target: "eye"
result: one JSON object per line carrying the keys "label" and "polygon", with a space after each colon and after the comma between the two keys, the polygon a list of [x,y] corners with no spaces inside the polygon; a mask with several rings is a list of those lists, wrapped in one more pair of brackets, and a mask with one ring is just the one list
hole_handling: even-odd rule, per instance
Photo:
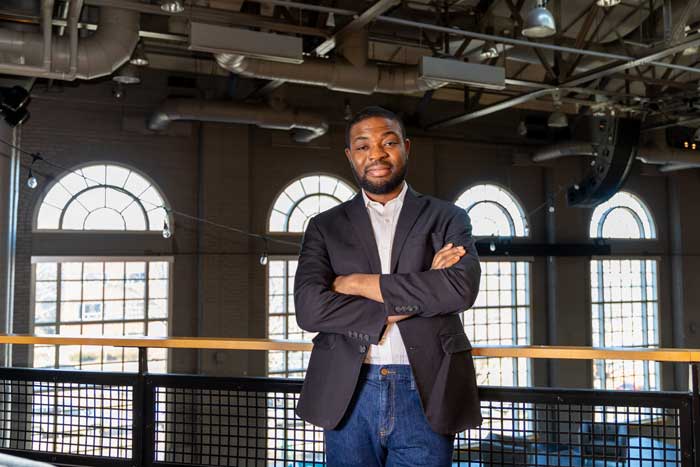
{"label": "eye", "polygon": [[356,147],[355,150],[358,151],[365,151],[369,148],[368,147],[367,145],[363,145],[363,146]]}
{"label": "eye", "polygon": [[393,146],[398,145],[398,142],[394,141],[389,141],[385,143],[385,144],[389,146]]}

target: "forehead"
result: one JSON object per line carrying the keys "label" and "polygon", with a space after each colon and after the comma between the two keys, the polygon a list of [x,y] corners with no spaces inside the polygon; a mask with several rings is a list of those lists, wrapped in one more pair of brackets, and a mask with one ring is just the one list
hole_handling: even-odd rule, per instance
{"label": "forehead", "polygon": [[362,136],[379,136],[386,132],[391,131],[401,135],[401,129],[399,124],[397,121],[388,118],[375,116],[364,119],[352,125],[350,132],[350,137],[352,139]]}

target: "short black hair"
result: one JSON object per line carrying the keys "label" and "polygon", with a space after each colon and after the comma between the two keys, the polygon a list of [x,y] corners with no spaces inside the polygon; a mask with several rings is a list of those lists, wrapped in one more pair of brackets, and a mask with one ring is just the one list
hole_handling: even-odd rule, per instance
{"label": "short black hair", "polygon": [[406,133],[403,121],[397,114],[389,110],[379,106],[369,106],[364,108],[354,115],[347,123],[345,133],[345,142],[346,148],[350,148],[350,131],[353,126],[363,120],[374,117],[382,117],[399,123],[402,138],[406,139]]}

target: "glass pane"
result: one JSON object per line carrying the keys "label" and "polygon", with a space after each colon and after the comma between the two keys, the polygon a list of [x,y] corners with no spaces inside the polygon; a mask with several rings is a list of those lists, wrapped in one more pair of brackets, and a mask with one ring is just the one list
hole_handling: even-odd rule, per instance
{"label": "glass pane", "polygon": [[59,229],[59,221],[61,213],[60,209],[53,207],[47,204],[42,204],[38,214],[37,221],[37,229]]}
{"label": "glass pane", "polygon": [[107,175],[106,180],[107,184],[119,187],[123,187],[131,171],[125,168],[113,165],[108,165],[106,171]]}
{"label": "glass pane", "polygon": [[117,230],[119,231],[126,230],[126,224],[124,218],[118,212],[108,208],[101,208],[90,213],[85,220],[85,230]]}
{"label": "glass pane", "polygon": [[63,223],[60,227],[63,229],[72,230],[83,230],[84,221],[88,213],[88,211],[78,203],[73,201],[64,212],[63,217]]}
{"label": "glass pane", "polygon": [[125,209],[121,213],[124,219],[126,226],[126,230],[146,230],[146,221],[145,214],[143,210],[137,202],[132,203]]}

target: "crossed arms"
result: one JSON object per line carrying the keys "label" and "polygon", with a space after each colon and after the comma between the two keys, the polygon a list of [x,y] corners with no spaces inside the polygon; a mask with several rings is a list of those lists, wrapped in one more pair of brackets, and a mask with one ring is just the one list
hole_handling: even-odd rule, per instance
{"label": "crossed arms", "polygon": [[369,343],[376,344],[386,323],[400,320],[414,315],[428,317],[459,312],[472,306],[478,291],[480,270],[468,217],[463,210],[459,210],[447,226],[446,239],[447,244],[435,255],[430,270],[417,272],[388,274],[353,274],[345,276],[336,276],[331,266],[325,240],[314,218],[310,221],[305,234],[295,277],[295,305],[297,322],[301,328],[313,332],[323,332],[366,336]]}

